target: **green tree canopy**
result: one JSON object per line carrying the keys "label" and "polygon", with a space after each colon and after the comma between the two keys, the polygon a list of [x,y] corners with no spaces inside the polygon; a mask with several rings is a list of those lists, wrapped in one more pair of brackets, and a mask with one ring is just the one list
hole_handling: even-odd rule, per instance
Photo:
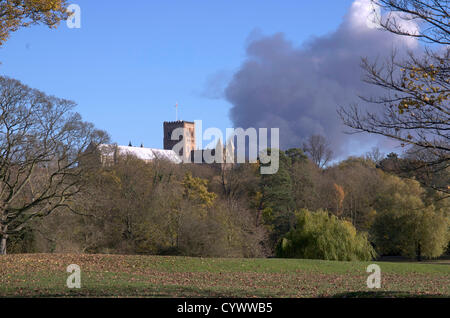
{"label": "green tree canopy", "polygon": [[361,260],[370,260],[375,256],[375,252],[364,233],[358,233],[351,223],[347,221],[338,219],[336,216],[329,216],[326,211],[311,212],[305,209],[296,214],[297,220],[295,228],[288,233],[277,245],[276,253],[278,257],[296,258],[317,259],[346,261]]}
{"label": "green tree canopy", "polygon": [[371,233],[378,252],[382,254],[397,254],[409,257],[416,257],[420,260],[422,257],[431,258],[437,257],[443,254],[448,243],[448,219],[442,209],[437,209],[432,205],[426,206],[422,200],[423,190],[418,182],[413,180],[405,179],[390,175],[385,175],[385,185],[384,190],[379,196],[376,203],[377,216],[371,229]]}

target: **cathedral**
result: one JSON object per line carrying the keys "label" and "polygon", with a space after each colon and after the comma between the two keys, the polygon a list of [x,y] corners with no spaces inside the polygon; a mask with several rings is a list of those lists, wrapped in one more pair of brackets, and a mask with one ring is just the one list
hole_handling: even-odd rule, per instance
{"label": "cathedral", "polygon": [[[141,146],[140,147],[129,145],[128,146],[116,145],[100,144],[97,148],[99,153],[101,165],[111,165],[117,162],[118,157],[123,156],[133,156],[146,162],[152,161],[156,159],[169,161],[176,164],[182,163],[184,158],[190,159],[196,149],[195,132],[195,123],[193,122],[178,120],[180,121],[166,122],[163,123],[164,136],[163,141],[164,149],[148,148]],[[177,140],[172,140],[171,138],[174,131],[179,128],[181,128],[182,134]],[[183,142],[183,146],[179,153],[173,152],[173,147],[181,141]]]}
{"label": "cathedral", "polygon": [[[234,146],[231,144],[224,147],[220,139],[215,149],[196,149],[195,123],[190,121],[176,120],[178,121],[166,122],[163,123],[163,130],[164,134],[163,141],[163,145],[164,149],[148,148],[141,146],[132,146],[130,142],[129,146],[103,144],[97,145],[98,154],[101,164],[105,166],[115,165],[119,157],[132,156],[137,158],[146,162],[150,162],[154,160],[166,160],[175,164],[179,164],[183,162],[198,163],[218,163],[220,167],[225,168],[231,167],[234,157]],[[213,162],[209,161],[212,155],[216,160],[216,153],[220,160]],[[175,145],[179,148],[174,150]]]}

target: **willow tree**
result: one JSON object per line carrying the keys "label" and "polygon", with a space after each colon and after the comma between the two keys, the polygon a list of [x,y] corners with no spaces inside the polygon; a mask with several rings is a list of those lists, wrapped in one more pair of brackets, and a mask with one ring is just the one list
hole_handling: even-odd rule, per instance
{"label": "willow tree", "polygon": [[67,4],[66,0],[0,0],[0,46],[4,44],[9,37],[11,33],[16,31],[23,27],[27,27],[34,24],[42,24],[54,29],[62,19],[67,18]]}
{"label": "willow tree", "polygon": [[37,90],[32,89],[16,80],[5,77],[0,77],[0,240],[0,254],[6,254],[6,247],[8,236],[19,233],[32,219],[45,216],[59,209],[71,207],[71,199],[80,191],[82,183],[82,175],[88,165],[80,165],[83,159],[90,155],[86,150],[90,144],[104,142],[107,138],[106,133],[95,129],[92,124],[83,122],[79,114],[72,111],[75,106],[73,102],[47,95]]}
{"label": "willow tree", "polygon": [[366,233],[357,231],[351,223],[345,220],[340,219],[333,215],[330,216],[328,212],[319,210],[314,213],[304,209],[296,214],[296,224],[295,228],[288,232],[278,243],[276,250],[277,257],[290,258],[321,259],[325,260],[348,261],[369,261],[377,255],[368,240]]}

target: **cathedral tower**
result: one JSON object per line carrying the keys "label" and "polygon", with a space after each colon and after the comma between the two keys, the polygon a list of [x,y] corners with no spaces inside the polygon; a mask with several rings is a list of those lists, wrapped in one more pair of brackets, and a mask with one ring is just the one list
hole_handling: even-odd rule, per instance
{"label": "cathedral tower", "polygon": [[[164,125],[164,149],[168,150],[172,150],[175,145],[181,140],[183,140],[183,150],[179,154],[181,157],[190,158],[192,151],[196,149],[195,132],[195,123],[186,121],[175,121],[173,122],[164,122],[163,127]],[[171,140],[172,135],[173,131],[178,128],[182,128],[184,137],[180,137],[179,139],[175,140]]]}

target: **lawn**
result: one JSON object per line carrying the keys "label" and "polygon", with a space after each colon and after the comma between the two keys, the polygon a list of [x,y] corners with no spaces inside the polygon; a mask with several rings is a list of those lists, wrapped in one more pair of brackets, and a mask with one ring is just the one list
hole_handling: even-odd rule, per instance
{"label": "lawn", "polygon": [[[432,264],[376,262],[339,262],[314,260],[275,259],[223,259],[151,256],[89,255],[30,254],[0,256],[0,297],[177,297],[450,297],[450,264]],[[366,267],[372,263],[377,263],[381,268],[381,289],[371,291],[366,284],[367,278]],[[81,269],[81,289],[68,289],[65,283],[70,274],[65,271],[69,264],[78,264]]]}

